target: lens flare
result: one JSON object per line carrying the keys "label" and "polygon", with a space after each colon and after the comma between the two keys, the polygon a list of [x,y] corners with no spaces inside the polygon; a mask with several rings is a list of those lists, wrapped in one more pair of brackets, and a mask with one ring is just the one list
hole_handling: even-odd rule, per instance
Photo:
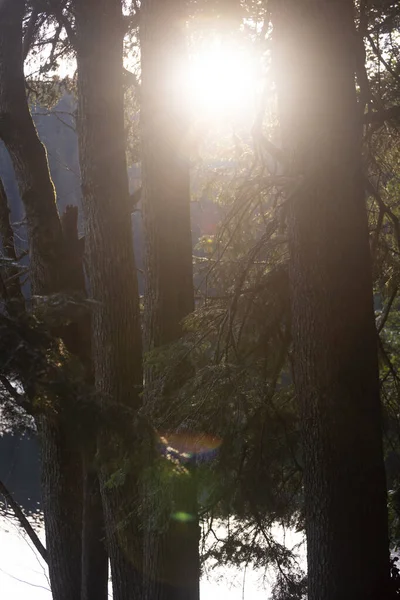
{"label": "lens flare", "polygon": [[161,451],[164,455],[179,459],[181,463],[189,462],[191,459],[202,460],[212,459],[216,454],[222,442],[220,438],[206,433],[196,433],[184,432],[180,433],[172,432],[167,432],[163,433],[159,433]]}
{"label": "lens flare", "polygon": [[171,515],[173,520],[183,523],[187,523],[192,522],[197,518],[193,515],[182,511],[177,511],[179,512],[176,512]]}

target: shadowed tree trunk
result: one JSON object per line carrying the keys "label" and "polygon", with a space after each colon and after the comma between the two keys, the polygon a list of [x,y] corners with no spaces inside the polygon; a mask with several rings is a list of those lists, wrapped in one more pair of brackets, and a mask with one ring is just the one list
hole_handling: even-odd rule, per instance
{"label": "shadowed tree trunk", "polygon": [[[83,291],[84,283],[82,268],[82,257],[77,257],[63,228],[58,214],[55,191],[50,175],[45,148],[39,139],[27,103],[23,65],[22,38],[22,21],[25,5],[22,0],[3,0],[0,5],[0,135],[11,157],[26,215],[29,249],[31,284],[32,294],[41,296],[62,291]],[[64,409],[71,410],[61,404],[58,408],[37,418],[42,454],[42,491],[49,570],[53,599],[58,600],[77,600],[81,595],[82,549],[82,460],[81,449],[70,425],[65,418]],[[67,348],[73,351],[72,346],[79,347],[81,353],[87,345],[80,327],[75,324],[54,334],[64,336]],[[105,597],[107,597],[107,559],[102,563],[105,570]],[[85,564],[90,566],[92,557],[86,557]],[[92,544],[91,552],[95,546],[98,552],[99,544]],[[71,225],[76,228],[76,217]],[[96,577],[101,580],[101,573],[96,573]],[[75,415],[74,427],[79,416]],[[68,399],[68,403],[72,405],[73,399]]]}
{"label": "shadowed tree trunk", "polygon": [[[194,308],[190,211],[190,186],[188,149],[189,127],[188,112],[182,88],[187,56],[185,33],[185,3],[180,0],[147,0],[141,9],[140,33],[142,78],[141,93],[142,163],[143,208],[145,235],[145,340],[147,352],[175,341],[182,335],[182,321]],[[191,519],[184,523],[170,519],[166,533],[159,535],[150,529],[146,536],[145,553],[145,570],[149,580],[145,598],[161,600],[199,600],[199,531],[195,480],[193,474],[188,477],[175,474],[174,501],[180,512],[191,514]],[[150,365],[145,370],[147,401],[151,393],[152,369]],[[155,401],[169,401],[161,398]]]}
{"label": "shadowed tree trunk", "polygon": [[[92,350],[95,384],[102,406],[105,425],[99,435],[99,453],[102,495],[115,600],[127,600],[141,598],[142,586],[142,540],[135,520],[137,496],[137,465],[134,460],[139,446],[134,433],[134,423],[136,412],[140,405],[140,394],[142,387],[142,364],[137,277],[133,248],[131,216],[125,148],[122,53],[124,29],[121,0],[88,0],[75,3],[76,27],[76,43],[78,66],[78,133],[86,232],[85,241],[87,252],[91,296],[95,301],[92,318]],[[128,473],[117,481],[111,477],[123,467]]]}
{"label": "shadowed tree trunk", "polygon": [[[106,547],[104,517],[101,499],[99,480],[95,463],[95,447],[91,447],[88,440],[85,445],[89,445],[86,449],[83,460],[83,504],[82,527],[82,587],[81,600],[108,600],[108,555]],[[95,438],[91,441],[94,443]]]}
{"label": "shadowed tree trunk", "polygon": [[[97,404],[93,402],[88,405],[85,413],[86,419],[81,413],[80,420],[83,436],[82,445],[82,490],[83,494],[82,531],[82,567],[81,600],[108,600],[108,556],[106,548],[104,518],[99,483],[95,461],[99,417]],[[74,206],[67,206],[61,220],[64,240],[69,262],[69,282],[70,288],[80,292],[82,297],[86,297],[86,291],[82,252],[83,248],[82,240],[78,236],[78,208]],[[86,311],[73,322],[64,327],[60,333],[69,352],[78,357],[85,369],[85,378],[90,388],[94,385],[91,349],[91,322],[90,315]]]}
{"label": "shadowed tree trunk", "polygon": [[[38,137],[27,105],[22,55],[22,19],[25,3],[21,0],[11,0],[0,3],[0,137],[4,142],[12,160],[26,214],[29,245],[31,284],[33,294],[47,294],[60,291],[64,257],[62,242],[62,231],[56,205],[55,191],[49,174],[46,152]],[[53,596],[57,600],[75,600],[80,596],[81,578],[81,467],[79,452],[69,446],[66,435],[57,419],[42,417],[38,423],[40,432],[42,455],[42,493],[46,532],[46,543],[49,560],[49,571]]]}
{"label": "shadowed tree trunk", "polygon": [[279,0],[272,3],[274,72],[278,86],[280,118],[283,144],[290,162],[290,174],[300,178],[289,199],[290,277],[292,298],[295,384],[301,411],[303,435],[304,475],[309,594],[309,600],[376,600],[389,597],[389,559],[385,478],[382,448],[381,414],[378,382],[377,341],[374,319],[371,272],[361,156],[361,111],[357,104],[354,78],[356,50],[352,2]]}
{"label": "shadowed tree trunk", "polygon": [[25,300],[21,290],[20,279],[20,271],[17,265],[18,258],[15,247],[14,238],[14,233],[10,221],[10,210],[6,194],[2,180],[0,179],[0,238],[4,256],[12,263],[2,270],[6,279],[3,281],[4,287],[1,293],[6,306],[9,316],[17,316],[25,311]]}

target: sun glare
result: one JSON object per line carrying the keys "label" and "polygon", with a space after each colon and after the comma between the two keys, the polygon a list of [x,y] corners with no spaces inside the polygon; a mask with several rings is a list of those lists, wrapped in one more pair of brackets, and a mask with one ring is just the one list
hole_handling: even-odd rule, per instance
{"label": "sun glare", "polygon": [[219,40],[214,40],[210,43],[204,43],[199,47],[194,47],[190,56],[188,84],[189,100],[197,118],[208,120],[213,119],[222,119],[235,120],[243,118],[253,113],[255,105],[257,92],[259,85],[256,61],[250,50],[234,44],[225,44]]}

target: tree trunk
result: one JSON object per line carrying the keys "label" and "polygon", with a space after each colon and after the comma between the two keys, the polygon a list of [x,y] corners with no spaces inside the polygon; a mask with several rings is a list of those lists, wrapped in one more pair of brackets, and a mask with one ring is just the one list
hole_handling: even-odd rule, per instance
{"label": "tree trunk", "polygon": [[[60,223],[54,187],[50,176],[45,149],[39,139],[27,104],[22,53],[22,22],[24,2],[20,0],[9,0],[0,4],[0,76],[2,83],[0,87],[0,137],[4,142],[11,156],[26,214],[29,243],[31,286],[33,294],[44,295],[65,290],[85,292],[82,260],[77,233],[77,208],[68,207]],[[98,511],[85,509],[84,552],[82,559],[82,460],[81,447],[61,410],[58,415],[43,415],[37,419],[42,451],[42,490],[50,579],[54,600],[76,600],[81,594],[82,564],[84,581],[97,583],[95,589],[88,590],[86,598],[106,599],[108,565],[104,553],[104,544],[96,530],[99,519]],[[54,333],[62,337],[69,351],[81,358],[84,366],[90,373],[90,345],[88,336],[87,317],[83,321],[72,324]],[[94,506],[96,491],[90,495],[90,507]],[[74,416],[72,430],[77,424],[80,414]],[[94,538],[87,538],[93,532]]]}
{"label": "tree trunk", "polygon": [[4,288],[1,293],[9,315],[16,317],[25,311],[25,300],[21,290],[20,271],[16,265],[18,258],[15,247],[14,238],[14,233],[10,221],[10,210],[6,194],[2,180],[0,179],[0,237],[2,248],[4,255],[12,264],[2,270],[5,277]]}
{"label": "tree trunk", "polygon": [[[145,252],[145,342],[147,351],[177,341],[182,334],[182,321],[194,308],[190,211],[190,183],[188,146],[189,124],[187,109],[182,93],[182,78],[186,65],[185,14],[182,0],[147,0],[141,9],[140,33],[142,78],[141,93],[142,175]],[[148,580],[145,598],[161,600],[199,600],[199,532],[195,478],[193,473],[187,477],[178,475],[174,491],[174,503],[184,511],[191,514],[192,519],[184,523],[171,519],[165,534],[157,535],[153,530],[147,533],[145,549],[145,569]],[[145,399],[151,395],[152,368],[145,369],[146,388]]]}
{"label": "tree trunk", "polygon": [[[25,3],[21,0],[5,0],[0,5],[0,135],[11,157],[26,215],[29,244],[31,284],[33,294],[44,295],[62,290],[62,281],[67,263],[63,248],[63,241],[54,188],[50,177],[45,149],[39,139],[29,111],[26,96],[22,52],[22,20]],[[43,416],[38,424],[42,448],[42,489],[50,579],[54,600],[75,600],[80,597],[81,579],[81,464],[79,456],[59,420]]]}
{"label": "tree trunk", "polygon": [[98,474],[94,462],[95,450],[89,449],[84,457],[83,472],[83,508],[82,531],[82,587],[81,600],[108,600],[108,556],[106,548],[104,515],[102,506]]}
{"label": "tree trunk", "polygon": [[80,598],[81,588],[81,563],[82,541],[81,537],[82,515],[82,482],[81,471],[82,467],[81,454],[63,425],[56,415],[53,421],[50,416],[43,416],[38,419],[38,427],[41,444],[42,496],[44,514],[49,571],[52,594],[54,600],[75,600]]}
{"label": "tree trunk", "polygon": [[295,385],[301,412],[303,435],[305,505],[308,558],[309,600],[376,600],[389,597],[389,559],[385,478],[382,447],[381,415],[378,380],[377,341],[374,319],[371,272],[361,156],[361,112],[357,104],[354,78],[356,50],[352,2],[278,0],[272,4],[274,73],[277,83],[283,145],[290,161],[290,174],[300,178],[288,201],[290,245],[290,276],[292,300]]}
{"label": "tree trunk", "polygon": [[145,235],[145,339],[147,351],[179,339],[182,332],[182,320],[194,309],[191,226],[190,219],[190,187],[188,145],[189,127],[187,109],[183,96],[181,79],[186,63],[185,25],[182,0],[147,0],[143,6],[140,29],[142,76],[141,95],[142,165],[143,206]]}
{"label": "tree trunk", "polygon": [[[76,440],[82,450],[82,491],[83,495],[82,530],[82,577],[81,600],[108,600],[108,557],[105,540],[105,528],[99,482],[95,460],[99,418],[97,413],[98,408],[94,402],[86,408],[86,419],[80,414],[80,423],[84,438],[81,444]],[[78,235],[78,206],[67,206],[61,220],[65,246],[68,254],[70,267],[68,280],[70,289],[78,291],[85,297],[86,291],[82,251],[82,242]],[[90,390],[94,383],[91,349],[91,316],[86,311],[80,318],[64,327],[60,333],[69,352],[78,357],[85,370],[85,378]]]}
{"label": "tree trunk", "polygon": [[[125,149],[123,82],[123,47],[124,25],[120,0],[88,0],[75,3],[78,74],[78,133],[86,232],[85,243],[87,250],[91,296],[95,301],[92,318],[92,350],[95,385],[103,407],[104,426],[99,437],[101,491],[102,495],[115,600],[128,600],[141,597],[142,563],[141,539],[135,518],[137,497],[137,465],[134,460],[138,445],[133,426],[142,388],[141,338],[137,276],[133,249],[131,215]],[[130,472],[114,484],[110,478],[122,467]]]}

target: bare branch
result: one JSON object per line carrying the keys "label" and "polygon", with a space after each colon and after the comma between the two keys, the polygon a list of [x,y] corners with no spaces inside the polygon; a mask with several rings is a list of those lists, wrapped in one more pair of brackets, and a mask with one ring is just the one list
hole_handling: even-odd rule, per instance
{"label": "bare branch", "polygon": [[390,314],[391,308],[396,297],[398,290],[398,286],[396,285],[392,291],[388,301],[382,314],[377,325],[377,330],[380,334],[382,330],[385,325],[388,318]]}
{"label": "bare branch", "polygon": [[27,519],[18,503],[14,499],[12,495],[7,488],[4,483],[0,479],[0,492],[4,497],[6,501],[11,507],[14,513],[18,519],[22,527],[31,540],[35,547],[38,551],[47,564],[48,561],[48,557],[46,549],[41,542],[38,536]]}
{"label": "bare branch", "polygon": [[57,0],[56,1],[52,0],[51,5],[53,13],[59,22],[65,30],[69,40],[74,49],[76,49],[76,35],[72,25],[70,21],[64,12],[64,7],[60,6]]}
{"label": "bare branch", "polygon": [[367,37],[369,44],[370,44],[373,51],[379,60],[384,66],[386,69],[398,83],[400,83],[400,79],[399,75],[398,75],[387,61],[386,61],[381,52],[375,43],[371,35],[367,36]]}
{"label": "bare branch", "polygon": [[25,61],[30,50],[32,43],[34,37],[37,30],[38,16],[39,12],[37,7],[34,7],[30,16],[26,29],[23,41],[23,57],[24,61]]}

